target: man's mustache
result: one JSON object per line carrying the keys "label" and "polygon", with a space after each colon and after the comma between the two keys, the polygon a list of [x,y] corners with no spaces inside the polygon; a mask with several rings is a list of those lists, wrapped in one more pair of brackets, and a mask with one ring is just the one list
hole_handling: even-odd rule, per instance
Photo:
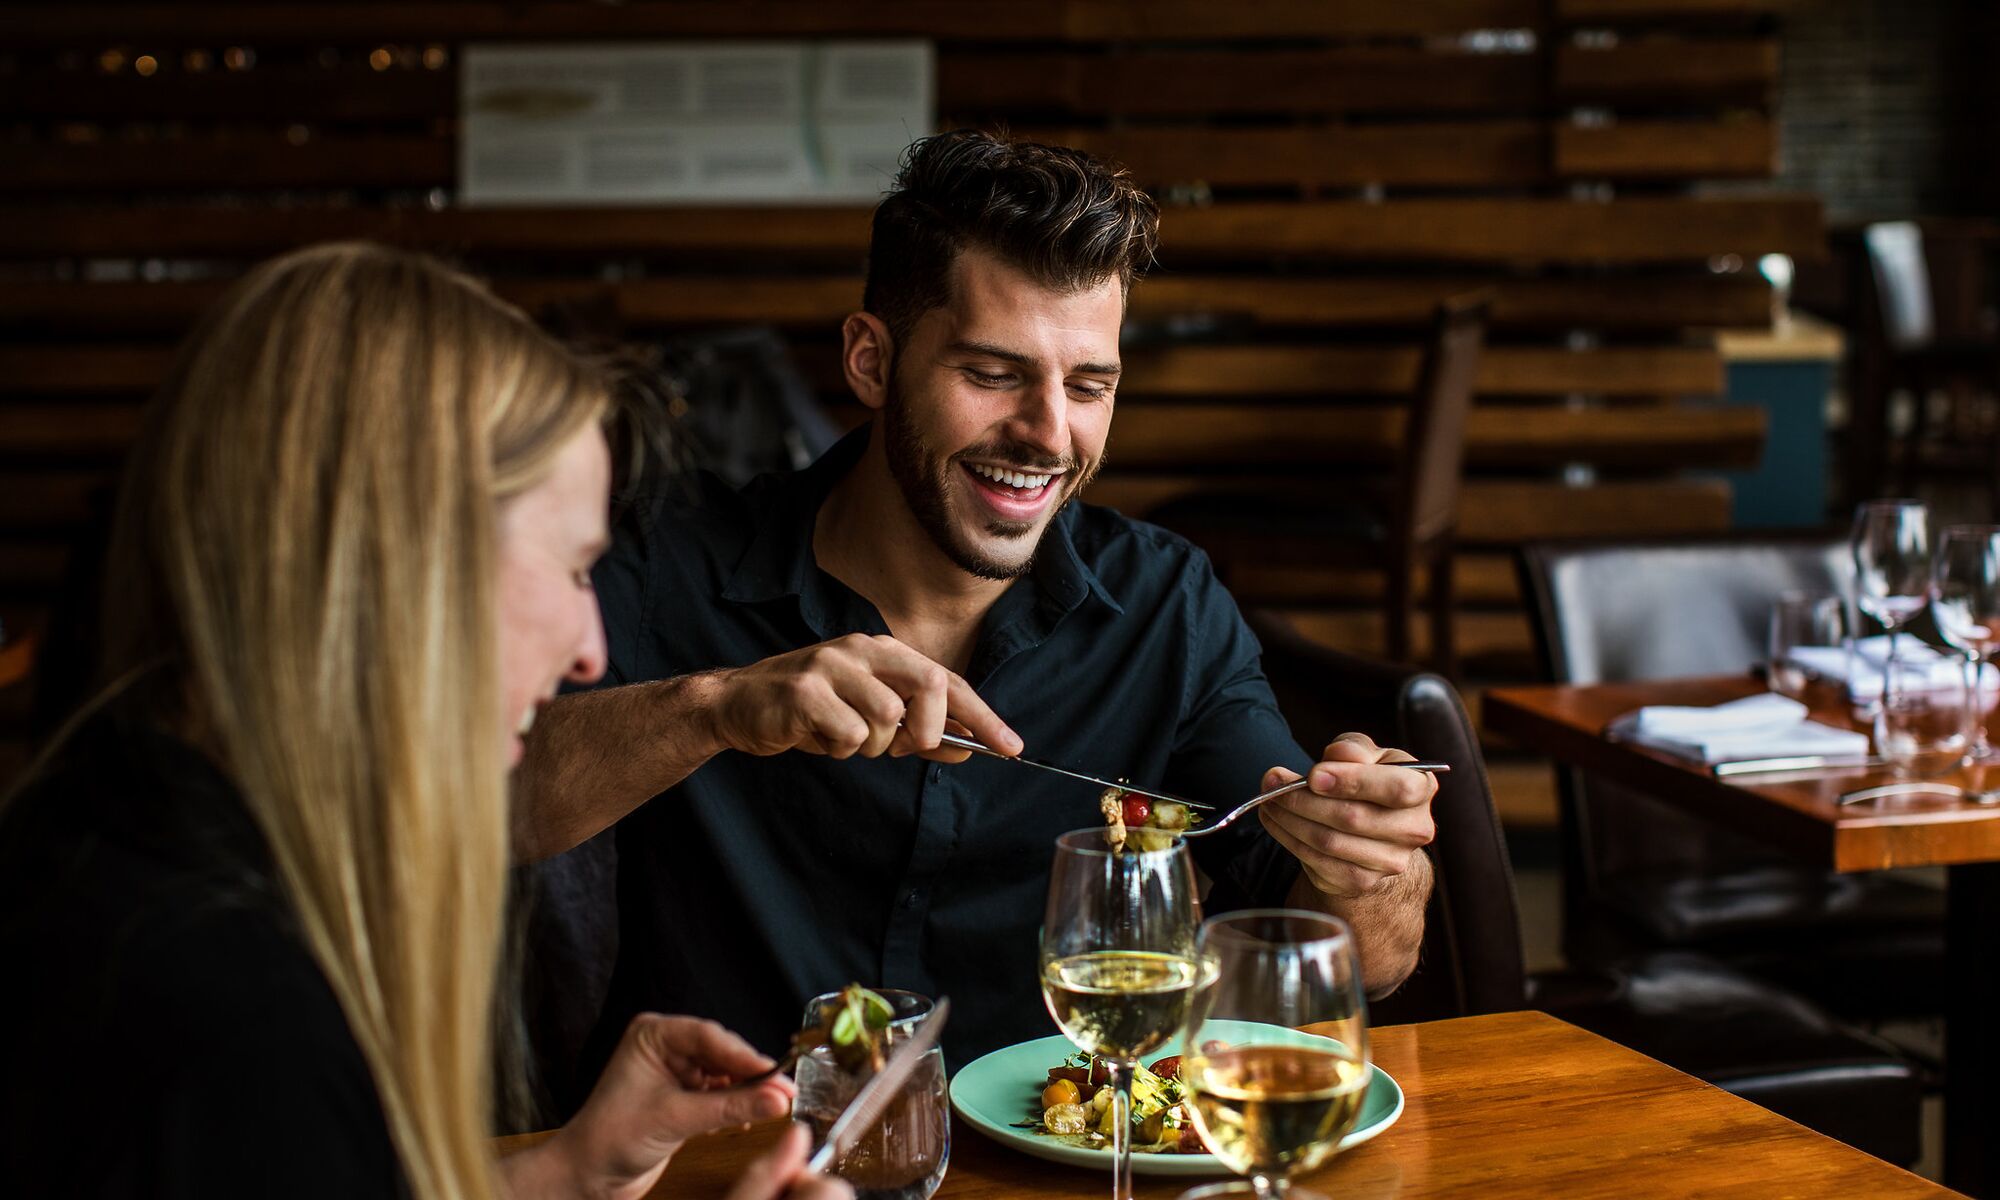
{"label": "man's mustache", "polygon": [[1066,473],[1076,471],[1080,465],[1074,457],[1041,454],[1026,446],[1008,443],[988,443],[964,449],[951,457],[954,462],[977,460],[1026,472],[1045,473]]}

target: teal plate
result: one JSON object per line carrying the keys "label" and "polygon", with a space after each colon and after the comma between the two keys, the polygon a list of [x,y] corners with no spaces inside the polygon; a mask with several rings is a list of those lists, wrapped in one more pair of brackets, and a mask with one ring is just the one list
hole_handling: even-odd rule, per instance
{"label": "teal plate", "polygon": [[[1086,1148],[1013,1125],[1031,1118],[1047,1072],[1076,1050],[1063,1036],[1052,1036],[996,1050],[962,1068],[950,1082],[950,1103],[961,1118],[995,1141],[1026,1154],[1053,1162],[1109,1171],[1112,1158],[1106,1150]],[[1387,1073],[1371,1065],[1370,1085],[1356,1127],[1341,1141],[1343,1151],[1373,1138],[1397,1121],[1405,1108],[1402,1090]],[[1232,1173],[1210,1154],[1142,1154],[1133,1155],[1133,1171],[1138,1174],[1173,1176],[1214,1176]],[[1281,1040],[1304,1044],[1324,1039],[1283,1028]],[[1148,1062],[1180,1052],[1178,1038],[1147,1057]],[[1249,1023],[1213,1022],[1216,1026],[1240,1026],[1246,1031],[1253,1028]],[[1241,1031],[1231,1040],[1243,1040]]]}

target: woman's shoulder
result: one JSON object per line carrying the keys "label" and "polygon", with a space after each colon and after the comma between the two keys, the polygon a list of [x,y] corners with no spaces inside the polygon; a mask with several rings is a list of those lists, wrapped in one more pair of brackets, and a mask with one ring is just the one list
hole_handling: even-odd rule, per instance
{"label": "woman's shoulder", "polygon": [[[252,821],[225,781],[193,751],[140,738],[122,746],[93,735],[65,755],[0,813],[0,969],[20,984],[0,990],[0,1060],[10,1063],[2,1121],[37,1135],[0,1174],[33,1179],[112,1127],[128,1131],[101,1164],[108,1194],[118,1191],[117,1175],[172,1177],[180,1168],[148,1156],[181,1156],[188,1171],[215,1165],[225,1180],[246,1171],[244,1194],[261,1194],[249,1182],[273,1156],[320,1153],[347,1157],[364,1178],[394,1181],[396,1173],[378,1096],[337,1000],[283,904]],[[348,1185],[357,1179],[339,1166],[327,1168]]]}

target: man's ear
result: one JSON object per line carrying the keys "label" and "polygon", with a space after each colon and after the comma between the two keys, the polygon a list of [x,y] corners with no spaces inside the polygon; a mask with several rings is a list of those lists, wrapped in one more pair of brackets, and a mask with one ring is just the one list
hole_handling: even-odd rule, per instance
{"label": "man's ear", "polygon": [[870,409],[881,410],[887,405],[894,365],[894,344],[892,335],[882,320],[868,312],[855,312],[846,317],[842,325],[843,341],[842,365],[846,382],[858,400]]}

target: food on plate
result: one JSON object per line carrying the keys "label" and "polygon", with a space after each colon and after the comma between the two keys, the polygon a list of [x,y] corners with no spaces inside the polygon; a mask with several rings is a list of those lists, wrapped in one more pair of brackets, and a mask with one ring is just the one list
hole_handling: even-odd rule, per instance
{"label": "food on plate", "polygon": [[[1016,1126],[1059,1138],[1085,1148],[1111,1148],[1114,1090],[1109,1084],[1109,1071],[1104,1061],[1079,1051],[1048,1071],[1040,1092],[1037,1113]],[[1135,1067],[1132,1084],[1131,1139],[1134,1153],[1165,1154],[1197,1154],[1205,1152],[1184,1103],[1184,1093],[1179,1078],[1179,1055]]]}
{"label": "food on plate", "polygon": [[1158,801],[1117,788],[1107,788],[1100,797],[1100,810],[1105,820],[1107,843],[1115,854],[1129,846],[1138,851],[1162,850],[1171,845],[1175,837],[1192,826],[1197,819],[1186,805],[1164,800]]}

